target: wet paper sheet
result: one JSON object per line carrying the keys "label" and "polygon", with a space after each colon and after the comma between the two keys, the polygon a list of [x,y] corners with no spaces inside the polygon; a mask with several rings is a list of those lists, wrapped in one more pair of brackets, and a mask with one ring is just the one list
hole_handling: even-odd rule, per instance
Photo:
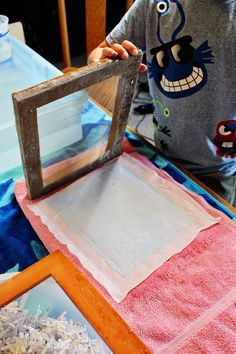
{"label": "wet paper sheet", "polygon": [[66,244],[70,252],[75,255],[86,269],[90,271],[94,278],[102,284],[117,302],[122,301],[130,290],[139,284],[171,257],[180,251],[193,241],[200,231],[212,226],[218,222],[220,218],[214,218],[186,192],[170,181],[158,175],[156,171],[148,167],[137,159],[125,153],[118,158],[108,163],[50,196],[39,201],[35,201],[28,206],[35,215],[40,217],[42,222],[60,243]]}

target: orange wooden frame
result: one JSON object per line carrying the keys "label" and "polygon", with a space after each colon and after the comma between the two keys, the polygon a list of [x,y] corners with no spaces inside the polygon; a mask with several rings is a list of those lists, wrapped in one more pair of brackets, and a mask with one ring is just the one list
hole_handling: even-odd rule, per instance
{"label": "orange wooden frame", "polygon": [[44,258],[26,269],[17,275],[0,285],[0,308],[13,301],[49,277],[53,277],[55,280],[68,296],[113,352],[119,354],[130,353],[134,354],[139,353],[151,353],[131,329],[111,306],[96,289],[76,267],[60,252],[57,251]]}

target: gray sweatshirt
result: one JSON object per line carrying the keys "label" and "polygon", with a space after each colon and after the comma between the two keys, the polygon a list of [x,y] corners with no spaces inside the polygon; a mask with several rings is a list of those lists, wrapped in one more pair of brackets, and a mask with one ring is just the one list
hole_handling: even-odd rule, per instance
{"label": "gray sweatshirt", "polygon": [[146,52],[150,91],[155,109],[155,142],[159,149],[194,174],[209,174],[230,176],[236,174],[236,26],[236,0],[136,0],[131,8],[106,39],[109,44],[120,43],[126,39],[131,41]]}

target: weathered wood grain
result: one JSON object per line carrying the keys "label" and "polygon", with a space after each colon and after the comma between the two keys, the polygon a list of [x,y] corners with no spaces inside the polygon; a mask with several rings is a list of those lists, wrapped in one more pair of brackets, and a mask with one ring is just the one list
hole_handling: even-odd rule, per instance
{"label": "weathered wood grain", "polygon": [[[22,91],[12,94],[19,141],[28,194],[31,199],[42,196],[55,188],[60,186],[87,173],[115,157],[121,153],[123,139],[131,105],[140,65],[142,58],[142,52],[140,51],[138,56],[124,60],[106,61],[84,67]],[[119,77],[117,92],[114,108],[110,133],[106,150],[104,154],[94,161],[78,170],[74,170],[66,176],[57,175],[59,179],[55,178],[49,184],[45,185],[42,175],[42,169],[40,155],[40,147],[37,118],[37,108],[76,92],[113,77]]]}

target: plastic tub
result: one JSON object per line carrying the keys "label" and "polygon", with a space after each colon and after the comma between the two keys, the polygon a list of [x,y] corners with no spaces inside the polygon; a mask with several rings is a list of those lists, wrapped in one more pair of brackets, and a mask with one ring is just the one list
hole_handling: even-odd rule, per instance
{"label": "plastic tub", "polygon": [[9,38],[9,20],[7,16],[1,15],[0,16],[0,63],[5,61],[11,58],[12,54],[11,44]]}
{"label": "plastic tub", "polygon": [[[10,36],[12,51],[12,56],[11,60],[0,63],[0,104],[1,108],[0,119],[0,174],[21,165],[21,161],[15,122],[13,106],[11,95],[13,93],[40,83],[63,74],[59,70],[23,43],[18,40],[14,37]],[[39,127],[40,135],[42,139],[41,143],[42,149],[41,154],[45,155],[65,146],[72,144],[82,138],[82,133],[80,112],[87,104],[87,93],[83,90],[42,107],[38,110],[39,114]]]}

